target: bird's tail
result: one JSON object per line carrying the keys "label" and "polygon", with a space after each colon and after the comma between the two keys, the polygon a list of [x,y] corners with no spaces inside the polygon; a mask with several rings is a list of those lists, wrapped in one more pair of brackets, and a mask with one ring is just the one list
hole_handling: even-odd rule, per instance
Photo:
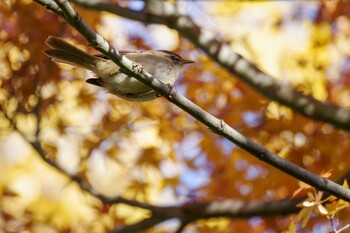
{"label": "bird's tail", "polygon": [[100,59],[97,57],[89,54],[69,43],[61,38],[50,36],[46,41],[46,43],[49,47],[49,49],[44,50],[44,53],[50,57],[51,57],[53,62],[63,63],[72,65],[82,67],[89,70],[93,70],[96,64]]}

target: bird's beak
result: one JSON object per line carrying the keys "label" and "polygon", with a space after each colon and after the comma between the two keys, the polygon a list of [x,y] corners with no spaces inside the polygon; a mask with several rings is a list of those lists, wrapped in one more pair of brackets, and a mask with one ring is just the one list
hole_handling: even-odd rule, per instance
{"label": "bird's beak", "polygon": [[189,60],[183,60],[183,64],[195,63],[193,62],[195,61]]}

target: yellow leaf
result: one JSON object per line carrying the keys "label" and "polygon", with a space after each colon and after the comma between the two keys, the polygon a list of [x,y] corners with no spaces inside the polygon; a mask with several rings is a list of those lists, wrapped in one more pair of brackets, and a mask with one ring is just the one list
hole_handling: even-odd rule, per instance
{"label": "yellow leaf", "polygon": [[325,206],[328,212],[328,213],[333,215],[338,213],[341,210],[347,207],[349,207],[349,203],[345,201],[341,200],[336,200],[338,201],[334,201],[330,203],[326,204],[326,206]]}
{"label": "yellow leaf", "polygon": [[292,220],[288,227],[288,230],[281,232],[284,233],[296,233],[296,225]]}
{"label": "yellow leaf", "polygon": [[329,178],[331,176],[332,172],[333,169],[329,169],[328,171],[324,172],[321,173],[320,176],[325,178]]}

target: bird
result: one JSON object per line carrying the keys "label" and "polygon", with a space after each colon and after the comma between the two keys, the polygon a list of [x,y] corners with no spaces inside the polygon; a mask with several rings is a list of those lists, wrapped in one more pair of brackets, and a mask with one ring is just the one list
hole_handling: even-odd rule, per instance
{"label": "bird", "polygon": [[[49,36],[45,43],[49,47],[43,51],[48,56],[56,63],[63,63],[84,68],[93,72],[96,77],[85,80],[87,83],[104,88],[109,92],[113,94],[129,101],[143,102],[152,100],[160,96],[153,89],[126,73],[116,64],[106,56],[102,54],[98,54],[92,55],[78,48],[60,37]],[[119,52],[131,60],[141,65],[145,70],[163,83],[173,86],[181,72],[184,65],[195,62],[191,60],[186,60],[176,53],[164,50],[125,50]]]}

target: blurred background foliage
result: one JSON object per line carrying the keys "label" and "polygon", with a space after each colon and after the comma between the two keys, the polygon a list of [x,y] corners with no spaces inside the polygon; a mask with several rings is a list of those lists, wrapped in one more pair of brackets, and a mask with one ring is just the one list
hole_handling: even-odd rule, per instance
{"label": "blurred background foliage", "polygon": [[[78,33],[56,15],[29,0],[7,0],[0,3],[0,232],[103,232],[118,225],[134,223],[148,216],[149,212],[123,205],[107,205],[80,190],[78,185],[43,161],[30,143],[37,140],[41,143],[46,157],[53,160],[69,174],[77,174],[90,183],[95,190],[106,195],[117,195],[157,205],[236,198],[242,200],[278,200],[291,197],[300,184],[294,179],[267,165],[213,133],[182,111],[162,98],[146,103],[128,102],[84,82],[91,74],[82,69],[52,63],[41,51],[46,48],[44,42],[49,35],[62,37],[95,54]],[[334,1],[292,2],[180,1],[179,6],[183,13],[189,15],[201,26],[214,32],[235,51],[254,63],[265,72],[320,100],[350,108],[350,68],[349,64],[350,46],[350,3]],[[288,108],[261,96],[214,63],[175,31],[161,25],[148,25],[105,13],[75,7],[85,21],[118,49],[164,49],[173,51],[197,62],[188,66],[175,86],[178,91],[201,107],[275,153],[317,174],[330,170],[330,178],[335,180],[350,170],[350,140],[348,133],[325,124],[300,116]],[[288,228],[291,217],[281,217],[265,219],[257,217],[252,219],[216,219],[196,222],[186,229],[190,232],[233,232],[243,228],[248,232],[279,232]],[[305,228],[309,232],[329,232],[330,222],[323,216],[314,215]],[[136,10],[142,8],[143,1],[121,1],[122,5]],[[167,222],[148,232],[169,232],[173,223]],[[349,210],[344,209],[337,218],[341,223],[350,222]]]}

